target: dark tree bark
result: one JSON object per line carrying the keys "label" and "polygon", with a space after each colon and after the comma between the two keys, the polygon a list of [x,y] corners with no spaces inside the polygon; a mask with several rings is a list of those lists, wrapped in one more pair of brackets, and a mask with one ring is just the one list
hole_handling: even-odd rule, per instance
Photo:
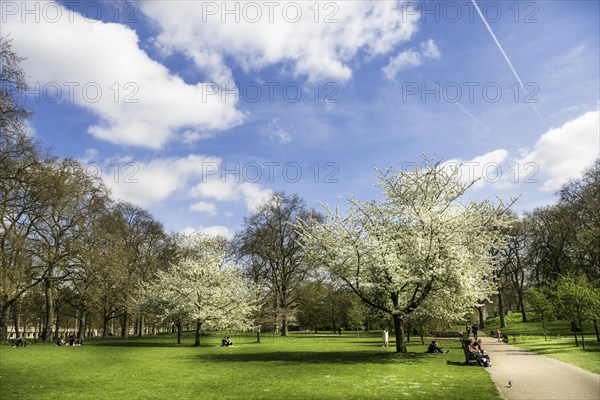
{"label": "dark tree bark", "polygon": [[[54,334],[53,336],[54,338],[58,338],[60,334],[61,325],[60,310],[61,309],[57,308],[56,313]],[[68,329],[68,318],[67,320],[67,331]]]}
{"label": "dark tree bark", "polygon": [[139,320],[139,324],[138,337],[143,337],[144,331],[144,317],[142,316],[140,316]]}
{"label": "dark tree bark", "polygon": [[593,319],[594,327],[596,335],[597,341],[600,342],[600,334],[597,322],[597,319]]}
{"label": "dark tree bark", "polygon": [[282,319],[281,330],[281,336],[288,336],[288,318],[284,311],[283,315],[282,313],[281,321]]}
{"label": "dark tree bark", "polygon": [[502,293],[500,290],[498,293],[498,302],[499,314],[500,328],[505,328],[506,326],[504,310],[503,297]]}
{"label": "dark tree bark", "polygon": [[15,337],[16,339],[21,337],[20,327],[21,313],[21,304],[20,302],[16,302],[13,306],[14,310],[13,317],[13,324],[15,332]]}
{"label": "dark tree bark", "polygon": [[176,325],[177,333],[177,344],[180,345],[181,343],[181,335],[183,326],[181,321],[178,321]]}
{"label": "dark tree bark", "polygon": [[479,318],[479,328],[484,329],[485,329],[485,319],[483,313],[483,307],[477,307],[478,314]]}
{"label": "dark tree bark", "polygon": [[110,317],[110,312],[105,308],[104,307],[103,318],[103,323],[102,338],[107,338],[108,336],[109,325]]}
{"label": "dark tree bark", "polygon": [[202,334],[201,328],[202,324],[199,320],[196,322],[195,335],[195,339],[194,346],[200,346],[201,344],[201,332]]}
{"label": "dark tree bark", "polygon": [[4,344],[7,341],[8,337],[8,310],[9,309],[5,308],[1,310],[0,317],[0,344]]}
{"label": "dark tree bark", "polygon": [[40,338],[43,341],[52,341],[52,326],[54,322],[54,300],[52,291],[52,279],[50,275],[52,275],[52,269],[47,270],[48,276],[44,279],[45,287],[45,308],[44,323]]}
{"label": "dark tree bark", "polygon": [[129,335],[128,325],[129,323],[129,314],[127,310],[125,310],[125,311],[122,318],[121,335],[121,337],[127,339]]}
{"label": "dark tree bark", "polygon": [[85,339],[86,335],[86,332],[85,332],[87,324],[87,311],[83,310],[80,311],[79,325],[79,329],[77,333],[77,337],[80,341],[81,340]]}
{"label": "dark tree bark", "polygon": [[396,343],[396,353],[407,353],[406,345],[404,341],[404,336],[403,321],[399,315],[394,314],[393,317],[395,333]]}

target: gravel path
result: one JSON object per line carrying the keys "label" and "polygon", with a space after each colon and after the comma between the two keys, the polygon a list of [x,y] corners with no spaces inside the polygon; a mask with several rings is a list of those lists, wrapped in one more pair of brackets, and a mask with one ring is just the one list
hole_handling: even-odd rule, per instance
{"label": "gravel path", "polygon": [[[492,366],[487,369],[503,397],[507,399],[544,400],[556,399],[567,400],[593,399],[600,400],[600,375],[592,373],[554,359],[543,356],[503,343],[498,343],[495,339],[488,337],[482,337],[482,346],[491,357]],[[512,380],[512,387],[507,383]]]}

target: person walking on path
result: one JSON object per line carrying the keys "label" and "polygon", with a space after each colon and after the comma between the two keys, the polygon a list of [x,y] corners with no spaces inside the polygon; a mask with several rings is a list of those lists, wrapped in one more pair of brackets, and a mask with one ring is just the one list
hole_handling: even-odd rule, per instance
{"label": "person walking on path", "polygon": [[585,400],[600,399],[600,375],[579,368],[545,356],[537,355],[527,350],[504,343],[499,343],[488,337],[484,337],[486,351],[494,361],[493,365],[486,369],[490,374],[502,397],[508,400],[532,400],[537,399],[544,400],[587,399]]}
{"label": "person walking on path", "polygon": [[478,326],[477,324],[473,324],[471,329],[472,329],[473,336],[476,341],[478,338]]}
{"label": "person walking on path", "polygon": [[383,347],[388,347],[389,343],[389,334],[387,330],[388,329],[384,329],[382,335],[383,343]]}
{"label": "person walking on path", "polygon": [[501,329],[497,329],[496,334],[497,342],[501,342],[502,340],[502,334],[500,330]]}

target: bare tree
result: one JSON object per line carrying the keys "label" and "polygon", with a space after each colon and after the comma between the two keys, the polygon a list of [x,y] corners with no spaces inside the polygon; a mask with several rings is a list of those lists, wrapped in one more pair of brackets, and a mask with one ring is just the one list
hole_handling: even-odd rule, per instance
{"label": "bare tree", "polygon": [[294,227],[300,220],[308,221],[310,217],[315,218],[321,217],[308,209],[304,201],[297,195],[287,195],[281,191],[274,194],[267,200],[249,217],[245,219],[243,229],[235,238],[238,254],[247,259],[247,263],[253,270],[253,274],[259,279],[263,279],[272,295],[274,315],[274,330],[278,331],[281,326],[281,335],[288,336],[288,323],[293,309],[297,306],[299,299],[299,289],[312,270],[306,258],[301,237]]}

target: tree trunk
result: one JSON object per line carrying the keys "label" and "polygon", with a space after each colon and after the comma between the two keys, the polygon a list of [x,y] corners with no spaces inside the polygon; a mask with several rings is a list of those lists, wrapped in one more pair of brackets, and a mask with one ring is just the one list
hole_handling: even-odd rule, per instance
{"label": "tree trunk", "polygon": [[281,330],[281,336],[288,336],[288,320],[287,313],[284,311],[282,314],[281,321],[282,319]]}
{"label": "tree trunk", "polygon": [[124,315],[123,313],[121,332],[121,337],[127,339],[129,334],[128,326],[129,322],[129,315],[128,310],[125,310]]}
{"label": "tree trunk", "polygon": [[403,321],[399,315],[393,315],[396,343],[396,353],[406,353],[407,351],[404,339]]}
{"label": "tree trunk", "polygon": [[0,315],[0,344],[4,344],[7,341],[8,337],[8,308],[2,308]]}
{"label": "tree trunk", "polygon": [[546,342],[547,340],[547,334],[546,325],[546,321],[542,321],[543,327],[543,331],[545,339]]}
{"label": "tree trunk", "polygon": [[574,321],[572,321],[572,327],[575,339],[576,347],[579,347],[579,344],[577,334],[577,327]]}
{"label": "tree trunk", "polygon": [[423,328],[424,327],[420,326],[420,332],[419,330],[420,337],[422,344],[423,346],[424,344],[424,335]]}
{"label": "tree trunk", "polygon": [[200,346],[201,344],[201,323],[198,319],[196,322],[195,337],[195,341],[194,346]]}
{"label": "tree trunk", "polygon": [[103,320],[103,327],[102,338],[107,338],[108,336],[108,331],[109,327],[108,327],[110,319],[109,316],[108,310],[105,308],[104,307]]}
{"label": "tree trunk", "polygon": [[585,351],[585,343],[583,327],[583,323],[581,323],[581,331],[580,329],[581,334],[582,350]]}
{"label": "tree trunk", "polygon": [[410,342],[410,341],[412,326],[413,325],[409,324],[407,326],[407,331],[406,329],[407,335],[407,340],[405,341],[409,342]]}
{"label": "tree trunk", "polygon": [[506,325],[504,311],[503,297],[501,291],[499,291],[498,294],[498,301],[499,315],[500,327],[501,329],[506,327]]}
{"label": "tree trunk", "polygon": [[484,329],[485,327],[485,320],[483,312],[483,308],[485,307],[481,306],[483,307],[477,307],[479,321],[478,326],[480,329]]}
{"label": "tree trunk", "polygon": [[181,340],[182,326],[182,322],[180,321],[178,321],[176,325],[177,331],[177,344],[179,345],[181,344]]}
{"label": "tree trunk", "polygon": [[[61,315],[60,310],[58,307],[56,310],[56,315],[55,322],[54,327],[55,325],[53,338],[57,338],[60,337],[61,321]],[[68,330],[68,322],[69,320],[67,318],[67,332]]]}
{"label": "tree trunk", "polygon": [[259,328],[256,332],[256,343],[261,343],[260,329]]}
{"label": "tree trunk", "polygon": [[139,324],[138,337],[143,337],[144,331],[144,318],[142,314],[139,319]]}
{"label": "tree trunk", "polygon": [[85,339],[85,332],[87,324],[87,311],[83,310],[80,313],[79,325],[79,329],[77,333],[77,339],[81,340]]}
{"label": "tree trunk", "polygon": [[48,269],[48,275],[45,279],[45,307],[46,305],[43,327],[41,334],[41,341],[52,341],[52,326],[54,322],[54,305],[52,289],[52,269]]}
{"label": "tree trunk", "polygon": [[13,318],[13,324],[15,332],[15,339],[17,339],[21,337],[20,327],[21,311],[21,303],[20,301],[13,304],[14,311]]}
{"label": "tree trunk", "polygon": [[600,342],[600,335],[598,326],[597,321],[597,319],[593,319],[594,327],[596,335],[597,341]]}
{"label": "tree trunk", "polygon": [[277,295],[274,296],[274,325],[273,330],[275,334],[279,333],[279,300]]}
{"label": "tree trunk", "polygon": [[527,316],[524,304],[523,295],[520,290],[519,292],[518,290],[518,294],[519,308],[521,312],[522,316],[522,322],[527,322]]}

